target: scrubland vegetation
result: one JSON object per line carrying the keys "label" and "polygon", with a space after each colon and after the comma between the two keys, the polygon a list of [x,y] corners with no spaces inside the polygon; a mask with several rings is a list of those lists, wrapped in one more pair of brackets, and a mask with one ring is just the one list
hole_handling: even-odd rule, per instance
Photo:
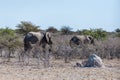
{"label": "scrubland vegetation", "polygon": [[[120,58],[120,29],[117,29],[112,32],[108,32],[100,28],[98,29],[86,29],[82,30],[72,31],[72,28],[68,26],[64,26],[59,30],[53,26],[48,27],[50,28],[44,30],[52,33],[52,38],[53,44],[52,49],[52,53],[50,53],[51,59],[50,58],[51,63],[50,63],[53,67],[59,76],[57,77],[57,75],[53,76],[53,78],[48,78],[50,73],[48,72],[50,71],[55,72],[50,68],[46,73],[46,70],[43,70],[40,74],[44,76],[44,79],[41,75],[42,78],[39,80],[54,80],[58,78],[61,80],[99,80],[99,78],[95,78],[95,76],[92,77],[82,78],[79,75],[82,75],[82,77],[85,77],[85,75],[92,75],[92,74],[97,75],[97,73],[95,74],[95,70],[96,70],[101,73],[103,73],[98,69],[93,69],[92,73],[89,72],[91,71],[87,69],[86,72],[87,70],[90,74],[85,73],[83,74],[79,73],[81,72],[85,72],[85,70],[81,68],[82,69],[75,69],[71,71],[74,73],[74,70],[76,75],[74,76],[73,75],[69,73],[69,75],[66,71],[67,71],[65,66],[67,66],[69,71],[70,70],[74,68],[69,68],[71,67],[69,66],[73,67],[75,61],[80,61],[89,57],[90,54],[96,54],[102,58],[108,67],[112,65],[112,61],[110,60],[119,60]],[[8,69],[12,69],[11,68],[13,64],[13,67],[17,64],[17,65],[22,66],[21,72],[22,68],[24,71],[23,66],[24,65],[19,65],[22,63],[20,62],[16,62],[19,61],[19,57],[21,57],[21,53],[25,52],[24,51],[23,47],[24,49],[23,41],[25,34],[26,34],[31,31],[44,31],[40,29],[40,26],[37,26],[30,22],[28,22],[22,21],[20,24],[16,25],[16,29],[14,29],[14,30],[8,27],[4,28],[0,28],[0,57],[0,65],[12,64],[12,65],[9,65],[10,68]],[[70,39],[75,35],[90,35],[94,37],[95,39],[95,45],[87,45],[82,48],[77,47],[75,48],[71,48],[69,44]],[[120,78],[118,75],[120,72],[117,72],[109,73],[113,71],[112,69],[111,71],[107,69],[105,73],[104,69],[103,68],[102,70],[104,74],[102,74],[103,76],[106,72],[106,76],[101,78],[101,80],[119,80]],[[34,69],[32,70],[30,70],[34,67],[32,66],[32,68],[26,69],[30,72],[26,73],[27,75],[31,72],[30,71],[35,71],[30,75],[33,76],[38,72],[39,74],[39,72]],[[63,73],[65,72],[65,76],[63,76],[59,71],[56,71],[60,69]],[[31,79],[27,77],[26,79],[32,80],[37,79],[38,76],[34,77],[36,78],[31,78]],[[19,77],[21,76],[18,76],[14,79],[18,79],[21,80],[23,79]],[[34,57],[32,55],[31,58],[31,62],[33,61]],[[54,68],[56,65],[57,67],[57,69]],[[73,78],[76,76],[78,76],[80,77]],[[68,62],[70,62],[65,64],[64,62]],[[0,66],[0,68],[3,68],[3,66]],[[79,72],[77,70],[83,70]],[[46,79],[45,76],[45,75],[48,76]],[[6,62],[6,61],[11,61],[7,63]],[[71,78],[67,78],[72,76],[72,78],[70,79]],[[6,79],[6,78],[1,79],[4,80]],[[120,65],[117,66],[120,68]],[[113,64],[113,66],[115,65],[117,64]],[[5,71],[9,71],[9,70],[5,70]],[[59,77],[60,74],[61,78]],[[54,62],[55,60],[56,62],[56,63]],[[34,64],[35,66],[36,64],[36,63]],[[63,69],[60,68],[64,67],[63,68]],[[16,69],[15,67],[14,71]],[[116,75],[113,74],[116,73]],[[2,78],[1,75],[0,75],[1,78]],[[66,76],[68,76],[69,77],[65,77]],[[10,79],[12,80],[14,78]],[[108,62],[105,61],[107,60]],[[118,61],[117,63],[119,64]],[[109,76],[112,75],[111,77]],[[116,78],[118,79],[113,79]],[[61,62],[62,60],[63,62]],[[24,72],[23,74],[25,74]],[[52,73],[54,74],[56,73]],[[24,77],[23,75],[22,77]],[[99,75],[98,77],[100,77]],[[15,59],[17,60],[14,60]],[[0,73],[1,74],[1,71]],[[110,75],[107,75],[108,74]]]}
{"label": "scrubland vegetation", "polygon": [[[108,32],[100,28],[98,29],[92,29],[86,30],[88,29],[73,31],[71,30],[73,29],[68,26],[65,26],[61,27],[61,30],[58,30],[54,27],[52,26],[45,30],[52,33],[53,47],[52,56],[54,56],[60,58],[64,58],[67,54],[67,57],[76,58],[84,58],[89,56],[89,55],[94,53],[98,55],[102,58],[112,59],[117,58],[119,59],[120,57],[120,39],[119,35],[120,33],[120,29],[113,30],[115,31],[113,32]],[[42,31],[39,26],[34,25],[33,23],[29,22],[22,21],[21,23],[17,25],[15,30],[10,29],[9,27],[5,28],[1,28],[0,31],[0,47],[1,51],[5,50],[6,51],[5,54],[7,54],[8,59],[9,58],[11,54],[15,54],[20,53],[17,51],[21,51],[22,48],[23,50],[23,39],[26,33],[30,32],[31,31]],[[78,48],[72,49],[69,45],[69,43],[70,39],[75,35],[90,35],[94,37],[95,39],[95,45],[89,45],[83,47],[85,48]],[[2,51],[1,56],[4,55]],[[82,56],[83,55],[85,56]]]}

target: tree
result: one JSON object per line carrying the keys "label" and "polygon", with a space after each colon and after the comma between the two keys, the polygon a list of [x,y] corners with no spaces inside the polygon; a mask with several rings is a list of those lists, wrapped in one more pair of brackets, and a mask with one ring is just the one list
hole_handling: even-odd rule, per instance
{"label": "tree", "polygon": [[8,61],[10,60],[10,54],[13,53],[14,53],[14,52],[18,47],[22,46],[22,44],[19,40],[17,36],[18,35],[16,35],[14,30],[10,29],[8,27],[4,29],[2,27],[0,30],[0,46],[3,46],[0,48],[6,48],[7,49],[9,53],[7,53]]}
{"label": "tree", "polygon": [[72,31],[71,30],[73,29],[68,26],[63,26],[61,29],[62,34],[66,34],[67,35],[71,33]]}
{"label": "tree", "polygon": [[120,29],[118,28],[114,31],[116,32],[116,36],[119,37],[120,37]]}
{"label": "tree", "polygon": [[37,26],[30,22],[24,21],[20,21],[22,22],[15,27],[19,28],[15,31],[17,31],[17,33],[25,35],[26,34],[31,31],[32,31],[36,32],[40,30],[39,27],[40,26]]}
{"label": "tree", "polygon": [[118,28],[114,31],[116,32],[120,32],[120,29]]}
{"label": "tree", "polygon": [[46,30],[46,31],[54,33],[56,33],[58,30],[52,26],[47,29]]}

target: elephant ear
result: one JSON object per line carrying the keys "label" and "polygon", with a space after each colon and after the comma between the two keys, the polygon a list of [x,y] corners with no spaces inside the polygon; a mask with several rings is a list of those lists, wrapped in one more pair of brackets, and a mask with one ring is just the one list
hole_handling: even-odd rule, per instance
{"label": "elephant ear", "polygon": [[89,38],[91,44],[94,44],[94,38],[91,36],[87,37]]}

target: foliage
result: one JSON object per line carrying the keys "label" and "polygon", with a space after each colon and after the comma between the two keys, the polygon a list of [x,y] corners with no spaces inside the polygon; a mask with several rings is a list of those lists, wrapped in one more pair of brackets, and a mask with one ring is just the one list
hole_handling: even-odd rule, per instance
{"label": "foliage", "polygon": [[67,35],[71,33],[72,31],[71,30],[73,29],[68,26],[63,26],[61,29],[62,34],[66,34]]}
{"label": "foliage", "polygon": [[90,35],[97,39],[98,40],[102,40],[106,38],[107,36],[107,32],[100,28],[98,29],[91,29],[89,30],[85,29],[81,31],[79,30],[76,32],[81,35]]}
{"label": "foliage", "polygon": [[94,37],[99,40],[102,39],[102,40],[106,38],[107,36],[107,32],[103,30],[101,28],[99,29],[92,29],[93,34],[91,35]]}
{"label": "foliage", "polygon": [[118,28],[114,31],[116,32],[116,36],[119,37],[120,37],[120,29]]}
{"label": "foliage", "polygon": [[15,31],[17,31],[17,33],[25,35],[27,33],[31,31],[32,31],[36,32],[40,30],[39,27],[40,26],[37,26],[30,22],[22,21],[20,21],[22,22],[15,27],[19,28]]}
{"label": "foliage", "polygon": [[19,44],[20,46],[20,43],[18,39],[18,37],[15,32],[14,30],[7,28],[3,29],[0,29],[0,43],[6,47],[14,47],[12,46],[17,47]]}
{"label": "foliage", "polygon": [[52,26],[47,29],[46,30],[46,31],[54,33],[58,32],[58,30]]}
{"label": "foliage", "polygon": [[7,49],[9,53],[8,54],[7,56],[10,58],[10,54],[15,52],[15,48],[16,50],[17,48],[22,46],[22,43],[21,42],[15,33],[15,31],[11,29],[7,28],[3,29],[2,27],[0,30],[0,46],[2,49],[5,48]]}
{"label": "foliage", "polygon": [[8,27],[5,29],[1,28],[0,31],[0,36],[4,37],[5,36],[10,36],[8,35],[13,36],[14,36],[14,32],[16,32],[14,30],[10,29]]}
{"label": "foliage", "polygon": [[120,29],[118,28],[114,31],[116,32],[120,32]]}

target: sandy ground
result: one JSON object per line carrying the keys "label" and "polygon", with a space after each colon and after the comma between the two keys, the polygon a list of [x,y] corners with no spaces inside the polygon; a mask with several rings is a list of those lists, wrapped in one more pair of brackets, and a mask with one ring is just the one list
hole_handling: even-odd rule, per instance
{"label": "sandy ground", "polygon": [[115,60],[117,59],[111,60],[103,60],[104,63],[106,67],[104,68],[86,68],[72,67],[74,66],[76,62],[81,62],[81,60],[76,60],[72,61],[69,63],[64,63],[64,60],[51,60],[50,65],[51,63],[51,67],[47,68],[44,68],[42,64],[42,62],[38,67],[34,59],[34,62],[30,61],[32,62],[30,64],[26,66],[21,62],[17,62],[17,60],[12,59],[11,62],[3,62],[4,60],[0,58],[0,80],[120,80],[120,60]]}

